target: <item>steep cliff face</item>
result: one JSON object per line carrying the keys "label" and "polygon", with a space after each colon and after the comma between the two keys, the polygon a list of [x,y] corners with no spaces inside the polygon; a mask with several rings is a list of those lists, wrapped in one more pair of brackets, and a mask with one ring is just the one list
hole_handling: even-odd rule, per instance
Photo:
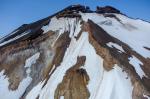
{"label": "steep cliff face", "polygon": [[57,13],[44,19],[38,21],[30,24],[25,24],[6,36],[0,39],[0,97],[3,99],[149,99],[150,97],[150,41],[149,39],[150,23],[137,19],[132,19],[123,14],[118,10],[110,6],[102,7],[97,7],[97,11],[93,11],[88,7],[78,5],[74,5],[68,7]]}

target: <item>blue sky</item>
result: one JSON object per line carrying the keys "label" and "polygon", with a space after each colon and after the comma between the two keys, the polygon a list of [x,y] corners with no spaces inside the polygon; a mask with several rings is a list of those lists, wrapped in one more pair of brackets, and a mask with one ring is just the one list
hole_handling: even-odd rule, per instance
{"label": "blue sky", "polygon": [[118,9],[122,12],[133,18],[139,18],[148,21],[150,21],[150,0],[0,0],[0,37],[1,37],[11,32],[15,29],[21,25],[25,23],[30,23],[36,21],[40,19],[48,16],[72,4],[81,4],[85,5],[90,6],[90,8],[94,10],[96,7],[97,6],[104,6],[109,5],[113,6]]}

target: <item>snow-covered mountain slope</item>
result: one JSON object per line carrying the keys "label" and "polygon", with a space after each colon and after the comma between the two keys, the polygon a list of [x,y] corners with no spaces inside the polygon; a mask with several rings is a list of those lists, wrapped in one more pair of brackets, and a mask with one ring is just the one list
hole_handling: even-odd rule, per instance
{"label": "snow-covered mountain slope", "polygon": [[150,23],[137,19],[132,19],[123,14],[118,10],[110,6],[102,7],[97,7],[97,11],[93,11],[88,7],[78,5],[74,5],[68,7],[57,13],[44,19],[38,21],[30,24],[25,24],[20,27],[11,33],[0,39],[0,95],[1,99],[150,99],[150,42],[149,37],[150,27]]}

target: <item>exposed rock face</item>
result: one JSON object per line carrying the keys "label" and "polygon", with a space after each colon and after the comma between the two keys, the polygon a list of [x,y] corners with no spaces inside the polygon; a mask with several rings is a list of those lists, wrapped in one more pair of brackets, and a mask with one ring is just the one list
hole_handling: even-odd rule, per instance
{"label": "exposed rock face", "polygon": [[86,86],[88,84],[89,78],[89,77],[85,69],[79,68],[84,65],[86,57],[84,56],[79,57],[77,59],[77,63],[72,67],[68,70],[67,69],[66,75],[65,75],[61,84],[59,84],[55,92],[55,99],[60,99],[61,96],[64,96],[64,99],[88,99],[90,95],[88,90]]}
{"label": "exposed rock face", "polygon": [[98,5],[96,12],[101,13],[119,13],[117,14],[122,13],[120,11],[110,6],[103,7],[99,7]]}
{"label": "exposed rock face", "polygon": [[[30,24],[24,24],[10,34],[0,39],[0,96],[3,99],[74,99],[143,99],[149,99],[150,95],[150,45],[148,37],[150,29],[150,24],[144,21],[131,19],[125,16],[118,10],[110,6],[102,7],[97,7],[97,11],[92,11],[88,6],[72,5],[53,15],[46,18]],[[3,94],[7,92],[7,96]]]}

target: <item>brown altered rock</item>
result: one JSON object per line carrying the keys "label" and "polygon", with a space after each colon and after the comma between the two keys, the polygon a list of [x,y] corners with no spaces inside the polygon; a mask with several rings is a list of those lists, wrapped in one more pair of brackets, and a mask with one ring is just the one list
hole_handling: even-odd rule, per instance
{"label": "brown altered rock", "polygon": [[49,74],[53,67],[54,66],[55,66],[54,69],[52,72],[53,74],[53,72],[56,68],[58,68],[56,67],[60,65],[62,61],[66,51],[69,45],[71,40],[69,36],[69,33],[67,32],[65,33],[64,33],[61,35],[60,36],[55,43],[53,47],[53,48],[55,52],[55,54],[53,58],[52,62],[49,63],[48,67],[44,70],[43,75],[44,73],[44,78],[46,78],[46,81],[43,87],[44,87],[47,82],[49,78],[52,74],[50,74]]}
{"label": "brown altered rock", "polygon": [[[104,47],[102,46],[104,46],[106,42],[109,42],[107,41],[112,39],[105,40],[107,39],[107,37],[111,38],[108,36],[105,37],[105,35],[103,35],[103,32],[106,33],[104,32],[106,31],[101,31],[101,29],[98,31],[92,31],[93,29],[94,28],[90,27],[88,23],[85,23],[84,26],[84,30],[87,31],[88,31],[89,35],[89,41],[93,46],[95,49],[97,54],[101,56],[104,60],[103,65],[105,69],[109,71],[110,70],[111,70],[116,62],[116,61],[111,55],[109,52],[109,50]],[[94,34],[92,33],[96,33],[100,35],[96,37],[100,37],[101,38],[97,38],[100,39],[98,42],[96,38],[96,41],[93,37]],[[99,41],[100,43],[100,44],[98,43]],[[101,43],[103,45],[100,45]],[[103,36],[101,37],[102,34]]]}
{"label": "brown altered rock", "polygon": [[97,8],[96,12],[99,13],[116,13],[120,14],[121,12],[118,10],[110,6],[101,7],[97,6]]}
{"label": "brown altered rock", "polygon": [[64,77],[62,82],[58,85],[56,90],[55,93],[55,99],[60,99],[61,96],[64,96],[64,99],[88,99],[90,95],[90,94],[86,86],[87,86],[89,79],[89,77],[86,71],[86,70],[81,68],[80,70],[80,66],[83,66],[85,62],[86,57],[84,56],[79,57],[77,59],[77,63],[72,67],[68,70],[67,71]]}
{"label": "brown altered rock", "polygon": [[42,42],[48,42],[48,39],[52,39],[50,41],[54,39],[55,39],[56,33],[55,36],[53,32],[50,32],[43,35],[42,36],[32,40],[24,41],[12,44],[13,45],[9,45],[0,49],[0,71],[3,70],[5,70],[5,73],[3,74],[7,75],[9,83],[9,89],[12,90],[16,90],[18,87],[21,81],[27,76],[26,72],[26,68],[24,67],[26,59],[27,59],[36,53],[36,52],[41,51],[41,54],[42,52],[44,53],[42,54],[40,55],[39,60],[37,60],[36,64],[32,64],[35,66],[32,66],[31,70],[32,74],[31,77],[33,77],[33,81],[32,84],[29,89],[38,83],[42,79],[43,79],[42,71],[46,68],[46,64],[45,56],[43,56],[45,52],[43,52],[44,49],[46,49],[50,45],[53,43],[47,43],[46,47],[42,46],[44,43]]}

